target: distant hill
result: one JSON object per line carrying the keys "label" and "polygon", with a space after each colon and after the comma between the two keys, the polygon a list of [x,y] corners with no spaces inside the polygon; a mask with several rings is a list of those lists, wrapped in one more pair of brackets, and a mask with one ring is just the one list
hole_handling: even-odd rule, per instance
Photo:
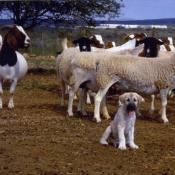
{"label": "distant hill", "polygon": [[141,25],[174,25],[175,23],[175,18],[168,18],[164,19],[156,19],[140,20],[110,20],[112,21],[100,20],[96,21],[97,25],[100,24],[126,24]]}
{"label": "distant hill", "polygon": [[[111,21],[107,20],[97,20],[96,23],[97,25],[102,24],[126,24],[141,25],[175,25],[175,18],[169,18],[165,19],[157,19],[141,20],[109,20]],[[0,25],[4,25],[13,24],[13,21],[9,19],[0,19]],[[48,26],[47,23],[47,21],[43,22],[42,26]],[[60,24],[59,25],[60,27]],[[63,25],[64,27],[64,24]]]}
{"label": "distant hill", "polygon": [[12,24],[14,22],[12,20],[8,19],[0,19],[0,25],[5,25]]}

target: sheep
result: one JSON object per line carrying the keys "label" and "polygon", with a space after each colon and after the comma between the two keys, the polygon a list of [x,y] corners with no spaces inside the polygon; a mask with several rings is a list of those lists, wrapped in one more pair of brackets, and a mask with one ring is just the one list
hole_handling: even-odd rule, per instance
{"label": "sheep", "polygon": [[[92,52],[90,53],[85,52],[80,53],[76,52],[78,53],[74,54],[75,58],[71,61],[69,71],[71,71],[72,72],[71,81],[69,84],[71,86],[69,94],[69,95],[68,114],[71,116],[73,115],[72,106],[73,102],[73,98],[75,94],[81,85],[81,84],[89,90],[96,92],[98,91],[98,87],[96,83],[95,77],[96,71],[96,62],[101,58],[94,58]],[[143,47],[141,45],[141,48],[137,48],[131,51],[130,50],[122,51],[118,52],[121,54],[135,54],[137,55]],[[103,108],[102,108],[104,116],[108,119],[110,118],[105,103],[105,97],[103,100]],[[68,51],[70,55],[71,50],[68,50]],[[87,61],[87,55],[89,55]]]}
{"label": "sheep", "polygon": [[73,41],[74,46],[75,45],[78,45],[79,46],[79,50],[82,52],[83,51],[89,51],[89,52],[91,51],[91,47],[93,46],[99,48],[103,48],[104,46],[104,44],[101,44],[102,40],[101,42],[102,38],[97,37],[99,38],[97,38],[93,36],[93,37],[88,38],[86,37],[82,37],[78,39]]}
{"label": "sheep", "polygon": [[[64,50],[62,54],[58,57],[57,58],[56,62],[57,68],[57,73],[61,79],[62,97],[63,100],[64,98],[64,90],[65,86],[64,85],[66,84],[70,86],[69,94],[68,113],[69,116],[73,116],[72,107],[73,98],[75,94],[80,86],[81,83],[83,83],[87,80],[90,80],[88,79],[83,80],[79,85],[79,86],[73,86],[74,82],[74,79],[78,77],[79,81],[81,78],[82,77],[76,76],[76,77],[72,75],[71,67],[72,67],[73,62],[79,59],[79,55],[83,54],[84,55],[85,55],[92,52],[80,52],[75,48],[70,48],[65,50]],[[84,99],[85,92],[83,91],[82,90],[81,95],[80,102],[82,106],[81,105],[81,109],[79,103],[78,110],[81,110],[84,116],[86,113],[84,109],[84,100],[82,103],[81,99]],[[104,115],[106,118],[110,118],[105,105],[105,98],[102,107],[102,111]],[[92,81],[94,81],[94,77],[96,76],[92,76]],[[64,102],[62,99],[61,103],[63,104]],[[87,77],[87,73],[86,76],[84,77]],[[91,75],[91,73],[88,74]]]}
{"label": "sheep", "polygon": [[173,41],[172,37],[167,37],[160,39],[160,40],[164,42],[164,46],[163,44],[160,48],[160,51],[164,51],[162,52],[167,51],[175,52],[175,47],[174,49]]}
{"label": "sheep", "polygon": [[[138,92],[149,94],[154,94],[160,92],[161,99],[162,105],[162,113],[161,117],[164,123],[168,122],[166,115],[167,95],[170,89],[172,89],[175,85],[175,55],[166,56],[166,60],[164,57],[151,59],[144,58],[140,59],[140,58],[136,56],[124,55],[117,55],[112,53],[108,54],[104,53],[93,53],[96,54],[92,57],[102,58],[96,62],[96,80],[99,87],[99,90],[95,98],[95,102],[94,117],[98,123],[101,121],[100,116],[99,109],[101,101],[104,97],[109,88],[116,82],[120,88],[127,90],[134,90]],[[87,60],[89,59],[91,58],[87,58]]]}
{"label": "sheep", "polygon": [[[79,79],[77,80],[79,84],[78,87],[75,80],[74,84],[75,83],[77,87],[73,89],[77,89],[73,92],[70,93],[74,94],[80,85],[80,84],[90,80],[92,81],[92,79],[89,80],[88,73],[90,72],[86,71],[88,66],[89,71],[91,68],[91,70],[95,70],[96,68],[96,61],[99,60],[95,58],[92,60],[91,61],[89,67],[87,64],[87,59],[90,60],[89,56],[86,60],[86,54],[82,55],[84,56],[81,56],[83,59],[82,63],[86,66],[85,67],[78,63],[79,59],[81,59],[81,58],[74,60],[72,59],[73,57],[70,59],[69,60],[69,61],[73,60],[69,65],[69,66],[73,65],[74,68],[73,69],[74,71],[72,72],[76,72],[76,68],[79,72],[81,69],[81,75],[85,70],[86,78],[87,79],[82,80],[80,77],[80,73],[76,75],[75,73],[74,78],[76,77]],[[127,54],[138,55],[139,51],[143,48],[143,46],[139,46],[139,47],[133,50],[127,50],[118,52],[117,54],[121,54],[123,55]],[[69,103],[68,110],[69,115],[73,115],[72,109],[71,108],[73,100],[71,96],[70,98],[72,100],[70,100],[71,102]],[[93,72],[93,76],[92,73],[90,77],[95,77],[95,74]],[[74,55],[74,57],[78,58],[76,57],[79,57],[72,53],[69,55]],[[88,82],[88,86],[90,86],[90,83]],[[106,49],[102,50],[105,51],[105,50]],[[72,51],[70,50],[69,50],[70,52]],[[152,107],[152,102],[151,105]],[[65,70],[64,68],[63,70]],[[69,70],[70,72],[70,69]],[[83,82],[80,82],[81,81]]]}
{"label": "sheep", "polygon": [[105,45],[105,49],[110,49],[108,48],[116,47],[116,43],[113,41],[107,41]]}
{"label": "sheep", "polygon": [[130,40],[122,45],[120,46],[113,47],[106,49],[99,48],[93,47],[91,47],[92,51],[99,51],[97,52],[102,51],[116,52],[129,49],[134,49],[136,46],[136,39],[135,38],[131,40]]}
{"label": "sheep", "polygon": [[[91,50],[91,48],[92,46],[98,48],[102,48],[104,47],[104,43],[102,39],[101,35],[94,35],[89,38],[85,37],[82,37],[78,39],[73,41],[74,46],[75,45],[78,45],[80,51],[82,52],[86,51],[84,52],[90,52]],[[87,99],[86,103],[89,104],[91,104],[91,102],[89,94],[87,92]],[[67,86],[66,90],[68,90],[65,92],[68,92],[69,87],[67,85],[66,88]],[[76,98],[76,97],[77,96],[73,97]]]}
{"label": "sheep", "polygon": [[94,34],[96,35],[92,35],[89,39],[91,39],[93,41],[99,41],[98,48],[104,48],[104,42],[101,35]]}
{"label": "sheep", "polygon": [[[69,82],[71,78],[73,79],[71,76],[71,74],[74,74],[74,75],[74,79],[76,77],[77,79],[77,83],[79,83],[79,85],[74,88],[73,87],[74,91],[73,93],[71,89],[71,96],[70,94],[69,100],[70,102],[68,106],[68,113],[71,117],[73,115],[72,108],[73,99],[73,95],[72,94],[75,94],[79,87],[81,83],[89,82],[93,82],[93,85],[87,84],[91,87],[91,86],[95,87],[96,85],[94,81],[95,77],[95,64],[93,64],[95,60],[92,61],[90,66],[92,71],[86,71],[82,66],[77,64],[77,68],[75,64],[79,62],[77,61],[82,57],[85,64],[87,63],[86,56],[87,52],[80,54],[77,49],[73,48],[69,48],[68,50],[64,50],[62,54],[61,55],[57,57],[57,73],[59,69],[59,73],[58,73],[63,81],[61,81],[62,96],[61,101],[61,105],[65,104],[64,103],[64,88],[65,90],[64,82],[72,87],[74,85]],[[143,47],[144,46],[139,46],[139,47],[132,50],[127,50],[118,52],[118,53],[123,54],[130,54],[137,55]],[[81,69],[81,76],[83,73],[85,77],[82,79],[82,75],[80,78],[80,71],[78,75],[75,75],[74,72],[75,73],[78,68],[79,72]],[[63,43],[63,48],[67,48],[65,42],[66,44],[66,40],[64,40]],[[105,113],[106,118],[109,118],[109,116],[108,112],[102,112]],[[104,105],[103,111],[104,111],[108,111],[106,109],[104,110],[105,106],[105,103]],[[74,69],[73,67],[71,72],[71,69],[70,69],[73,64]],[[101,51],[105,52],[105,49]],[[89,88],[90,89],[92,90],[92,88]],[[97,87],[96,90],[94,91],[97,91]],[[60,63],[61,60],[61,65]],[[104,101],[105,102],[105,98]]]}
{"label": "sheep", "polygon": [[8,32],[5,36],[3,42],[2,47],[0,51],[0,99],[0,108],[1,110],[3,106],[2,101],[3,88],[2,87],[3,81],[8,80],[11,82],[10,89],[10,97],[9,102],[7,107],[11,109],[14,108],[13,95],[14,94],[17,83],[17,81],[25,75],[27,71],[28,67],[27,63],[24,57],[18,51],[19,48],[25,48],[29,47],[30,43],[30,39],[24,30],[21,26],[14,25]]}
{"label": "sheep", "polygon": [[139,55],[139,56],[146,57],[157,57],[158,55],[158,47],[159,45],[163,45],[165,43],[153,37],[147,37],[142,40],[136,42],[136,45],[143,44],[144,44],[144,48],[143,50]]}

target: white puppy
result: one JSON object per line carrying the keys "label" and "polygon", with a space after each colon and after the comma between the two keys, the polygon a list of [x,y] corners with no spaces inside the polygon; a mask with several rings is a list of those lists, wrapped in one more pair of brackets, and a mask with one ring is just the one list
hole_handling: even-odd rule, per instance
{"label": "white puppy", "polygon": [[118,143],[118,148],[122,150],[125,150],[126,148],[126,144],[127,144],[133,149],[138,149],[138,147],[134,142],[134,129],[136,118],[137,106],[138,108],[139,103],[144,101],[143,97],[137,94],[137,93],[130,92],[128,93],[124,93],[123,95],[119,96],[119,107],[114,119],[106,129],[102,136],[100,140],[100,143],[104,145],[108,145],[108,140],[111,135],[114,139],[114,145],[116,146]]}

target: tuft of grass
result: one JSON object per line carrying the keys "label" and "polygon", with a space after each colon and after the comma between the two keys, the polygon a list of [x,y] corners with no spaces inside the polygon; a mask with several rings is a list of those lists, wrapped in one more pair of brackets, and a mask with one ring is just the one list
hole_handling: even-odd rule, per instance
{"label": "tuft of grass", "polygon": [[34,80],[30,81],[32,82],[24,82],[26,83],[21,82],[19,83],[19,87],[22,87],[23,89],[30,90],[36,90],[34,89],[47,91],[54,92],[58,92],[58,85],[56,84],[44,84],[38,81]]}

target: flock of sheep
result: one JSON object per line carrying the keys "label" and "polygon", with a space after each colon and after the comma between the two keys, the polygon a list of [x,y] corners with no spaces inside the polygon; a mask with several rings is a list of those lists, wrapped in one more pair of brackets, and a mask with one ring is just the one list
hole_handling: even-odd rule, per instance
{"label": "flock of sheep", "polygon": [[[69,87],[69,94],[68,107],[67,111],[69,116],[73,116],[73,111],[72,109],[74,97],[79,90],[80,95],[79,98],[78,110],[84,115],[86,115],[85,106],[87,95],[92,95],[94,98],[95,107],[94,112],[94,118],[97,122],[101,122],[100,111],[100,107],[105,118],[109,119],[110,117],[106,105],[106,93],[112,85],[116,83],[121,90],[128,91],[138,92],[138,93],[154,95],[160,93],[162,107],[161,112],[161,117],[164,123],[169,122],[166,114],[167,96],[170,91],[175,88],[175,57],[174,52],[175,50],[170,37],[168,42],[151,37],[147,37],[146,34],[139,34],[142,38],[135,34],[129,36],[130,40],[122,46],[115,46],[109,49],[99,48],[94,48],[89,52],[80,52],[79,47],[75,47],[67,48],[67,41],[65,38],[62,43],[63,47],[63,51],[56,59],[56,67],[58,76],[61,81],[62,96],[61,103],[63,106],[66,88]],[[154,104],[152,101],[151,105],[151,109],[154,110]],[[151,57],[152,53],[154,58],[145,58],[147,57]],[[153,100],[154,96],[152,96]]]}
{"label": "flock of sheep", "polygon": [[[63,39],[62,44],[63,49],[62,53],[57,56],[56,61],[56,67],[58,78],[60,82],[62,94],[61,103],[64,106],[65,94],[66,89],[69,95],[67,112],[69,116],[73,116],[73,101],[78,91],[79,93],[79,101],[77,109],[82,115],[86,115],[85,105],[87,100],[90,100],[89,96],[93,96],[95,105],[94,112],[94,118],[97,122],[101,122],[100,111],[106,119],[111,119],[106,104],[106,95],[109,89],[112,85],[116,84],[117,88],[122,90],[132,92],[124,94],[119,102],[125,101],[127,106],[130,99],[135,104],[137,98],[139,103],[145,100],[139,95],[136,93],[148,94],[152,95],[151,110],[154,110],[154,95],[160,93],[162,107],[161,112],[161,117],[164,123],[169,122],[166,115],[167,97],[170,91],[175,88],[175,50],[171,38],[159,40],[153,37],[149,37],[144,33],[128,35],[128,41],[124,44],[120,46],[115,46],[113,42],[107,44],[111,48],[104,48],[104,43],[100,35],[95,35],[89,38],[83,37],[73,42],[79,46],[75,47],[67,48],[67,39]],[[18,52],[19,47],[20,48],[30,47],[30,39],[22,27],[14,25],[6,34],[3,40],[0,35],[0,108],[2,109],[3,105],[2,101],[3,87],[2,89],[3,81],[8,80],[11,82],[10,89],[10,96],[8,108],[14,108],[13,97],[18,80],[26,74],[28,68],[27,63],[23,55]],[[114,120],[104,133],[100,142],[103,144],[107,144],[106,140],[115,129],[114,125],[124,119],[125,112],[122,104],[119,104],[119,110]],[[137,107],[130,104],[131,119],[132,127],[129,126],[130,143],[130,147],[137,149],[138,147],[134,142],[134,125],[136,116],[133,112]],[[121,137],[121,145],[119,142],[119,149],[126,149],[124,142],[122,142],[124,134]],[[127,97],[126,102],[124,97]]]}

